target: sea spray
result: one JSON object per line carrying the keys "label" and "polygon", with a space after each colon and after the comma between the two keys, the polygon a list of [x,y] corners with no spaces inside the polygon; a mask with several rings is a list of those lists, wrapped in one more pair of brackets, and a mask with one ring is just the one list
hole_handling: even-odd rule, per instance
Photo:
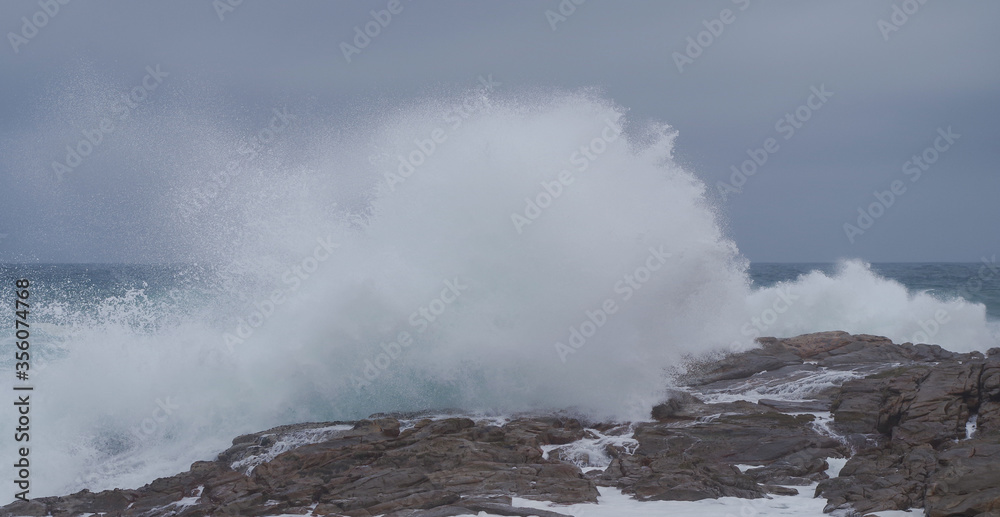
{"label": "sea spray", "polygon": [[[811,274],[782,287],[799,298],[772,317],[774,290],[750,288],[746,261],[722,231],[701,179],[672,160],[674,131],[664,124],[629,121],[624,109],[592,92],[491,95],[391,189],[385,179],[416,144],[446,122],[443,117],[469,94],[401,106],[375,107],[367,118],[334,123],[303,117],[278,137],[194,215],[179,212],[193,192],[252,141],[257,125],[225,125],[210,108],[175,106],[173,116],[139,121],[92,160],[110,174],[154,174],[163,188],[148,203],[165,256],[197,265],[175,273],[167,290],[134,285],[113,296],[78,282],[51,286],[37,295],[50,296],[38,319],[49,331],[46,368],[33,378],[40,387],[34,410],[36,495],[136,486],[187,469],[194,460],[211,459],[237,435],[291,422],[362,418],[374,412],[452,408],[499,412],[569,408],[601,419],[644,419],[667,385],[663,372],[687,355],[728,350],[732,342],[751,347],[753,337],[835,329],[883,334],[907,342],[939,310],[947,310],[951,322],[939,325],[932,340],[955,348],[990,347],[983,306],[913,294],[852,262],[838,275]],[[611,298],[617,307],[564,363],[555,348]],[[58,199],[79,202],[89,188],[83,179],[102,170],[83,168],[58,191]],[[286,273],[314,256],[318,239],[335,243],[298,283],[293,290]],[[626,300],[617,285],[649,264],[651,248],[662,258]],[[545,211],[517,228],[511,219],[546,191]],[[227,344],[225,337],[257,311],[252,332]],[[463,287],[460,296],[443,290],[457,278]],[[405,332],[407,346],[392,347]],[[365,375],[370,363],[378,375]]]}
{"label": "sea spray", "polygon": [[[911,292],[899,282],[878,276],[867,263],[856,260],[839,262],[836,272],[829,275],[816,271],[800,276],[796,280],[753,291],[745,301],[751,317],[744,323],[741,333],[749,337],[770,336],[787,337],[824,330],[841,330],[856,334],[864,333],[889,337],[896,343],[906,342],[939,344],[953,351],[985,350],[998,344],[996,327],[987,321],[986,306],[957,297],[943,300],[926,292]],[[782,306],[778,301],[785,301],[784,310],[778,311]]]}

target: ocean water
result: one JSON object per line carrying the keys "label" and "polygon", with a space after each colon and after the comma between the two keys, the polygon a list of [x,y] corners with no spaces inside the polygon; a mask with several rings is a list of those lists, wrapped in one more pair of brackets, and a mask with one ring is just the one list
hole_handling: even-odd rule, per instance
{"label": "ocean water", "polygon": [[[206,163],[219,164],[240,143],[207,123],[146,140],[167,146],[177,158],[163,172],[173,181],[179,210],[163,216],[164,225],[193,259],[177,265],[3,265],[0,269],[0,299],[13,301],[15,278],[31,280],[32,497],[140,485],[187,469],[193,461],[212,458],[237,435],[291,422],[362,418],[374,412],[454,408],[501,414],[524,410],[571,409],[602,419],[643,420],[668,386],[664,371],[690,356],[747,348],[757,336],[789,336],[828,329],[885,335],[898,342],[933,342],[954,350],[986,350],[997,345],[998,281],[992,256],[979,264],[749,264],[723,229],[701,179],[672,161],[674,132],[666,125],[629,120],[624,109],[591,93],[554,94],[528,99],[491,97],[479,92],[383,111],[368,124],[302,142],[295,151],[258,160],[220,187],[212,203],[196,207],[182,194],[205,186]],[[464,99],[476,106],[457,126],[443,124],[440,115]],[[13,349],[13,310],[0,319],[0,345]],[[13,382],[13,355],[3,354],[0,363],[8,388]],[[0,427],[13,429],[14,414],[2,409]],[[432,147],[426,138],[440,128],[448,138]],[[13,447],[2,447],[0,461],[13,461]],[[186,118],[161,121],[152,133]]]}
{"label": "ocean water", "polygon": [[[996,263],[996,255],[982,257],[981,262],[969,263],[872,263],[871,270],[877,275],[901,283],[911,293],[926,292],[940,299],[960,298],[984,305],[989,319],[1000,320],[1000,263]],[[829,276],[835,275],[839,264],[831,263],[750,263],[749,273],[756,286],[771,286],[779,282],[787,282],[814,271],[820,271]]]}

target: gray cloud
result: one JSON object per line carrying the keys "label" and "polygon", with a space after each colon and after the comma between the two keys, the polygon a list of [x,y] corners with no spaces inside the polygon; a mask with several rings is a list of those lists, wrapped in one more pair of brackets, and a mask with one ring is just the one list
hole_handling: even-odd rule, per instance
{"label": "gray cloud", "polygon": [[[246,0],[220,20],[211,2],[69,2],[14,53],[8,35],[0,52],[0,150],[1,260],[86,261],[160,261],[185,257],[162,219],[163,192],[172,187],[157,170],[198,169],[196,157],[212,155],[204,147],[236,145],[265,125],[272,107],[285,106],[304,114],[301,130],[274,144],[274,153],[294,152],[297,139],[313,138],[322,121],[364,116],[364,103],[426,97],[441,89],[472,88],[480,74],[493,74],[510,89],[600,87],[634,117],[666,121],[679,131],[675,156],[714,190],[765,138],[778,136],[774,122],[807,101],[812,86],[824,85],[836,94],[790,139],[743,185],[742,192],[719,201],[733,239],[754,261],[826,261],[855,256],[874,261],[974,261],[998,248],[994,221],[1000,220],[995,121],[1000,119],[999,4],[987,1],[927,2],[885,41],[877,23],[893,14],[893,2],[748,2],[734,2],[586,1],[552,29],[544,11],[558,11],[560,2],[402,2],[403,11],[348,64],[339,46],[389,2],[258,2]],[[53,187],[50,163],[113,106],[116,96],[142,83],[146,67],[158,64],[171,75],[88,160],[77,176]],[[867,231],[850,244],[842,228],[895,179],[904,178],[901,165],[933,142],[937,128],[950,126],[963,137]],[[680,73],[673,58],[725,8],[734,11],[735,20]],[[42,8],[37,1],[0,3],[0,30],[16,34]]]}

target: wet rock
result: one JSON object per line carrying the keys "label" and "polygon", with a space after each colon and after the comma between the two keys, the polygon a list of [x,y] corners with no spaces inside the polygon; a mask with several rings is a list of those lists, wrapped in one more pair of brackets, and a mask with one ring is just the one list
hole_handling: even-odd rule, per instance
{"label": "wet rock", "polygon": [[764,485],[765,491],[769,494],[784,496],[794,496],[799,494],[799,491],[796,489],[782,486],[772,485]]}
{"label": "wet rock", "polygon": [[762,348],[750,350],[742,353],[729,356],[707,363],[693,365],[688,372],[677,377],[680,383],[689,386],[700,386],[716,382],[737,379],[744,379],[761,372],[766,371],[776,370],[786,366],[803,364],[802,358],[792,350],[780,343],[772,342],[761,339]]}
{"label": "wet rock", "polygon": [[784,413],[827,412],[831,410],[832,401],[821,400],[789,401],[766,399],[761,398],[758,402],[759,404],[773,408]]}
{"label": "wet rock", "polygon": [[997,439],[985,440],[980,439],[963,441],[951,444],[938,454],[939,468],[930,476],[927,487],[925,508],[927,517],[942,517],[956,515],[974,515],[1000,511],[1000,443]]}
{"label": "wet rock", "polygon": [[[489,512],[497,515],[559,517],[561,512],[514,507],[512,496],[568,504],[597,501],[597,486],[613,487],[642,500],[696,500],[729,496],[745,498],[781,497],[818,482],[817,495],[827,499],[826,511],[846,514],[923,508],[928,516],[1000,516],[1000,352],[959,354],[925,343],[896,345],[881,337],[827,332],[789,338],[760,338],[760,348],[697,364],[678,377],[686,383],[650,411],[654,421],[641,423],[589,422],[566,414],[522,415],[504,423],[474,420],[451,410],[442,416],[376,414],[357,422],[329,422],[288,425],[238,437],[215,461],[196,462],[188,472],[156,480],[140,489],[90,492],[13,503],[0,509],[0,515],[64,516],[97,513],[113,516],[176,516],[305,514],[342,516],[441,517]],[[837,478],[828,478],[830,459],[851,456]],[[611,459],[608,467],[583,474],[579,466]],[[625,446],[611,439],[631,430],[634,441]],[[967,440],[967,423],[975,416],[979,429]],[[760,401],[731,400],[750,390]],[[833,425],[808,413],[832,413]]]}
{"label": "wet rock", "polygon": [[651,414],[653,419],[660,420],[693,418],[699,415],[689,410],[694,406],[699,406],[703,407],[705,404],[695,396],[685,392],[677,391],[673,391],[669,393],[669,399],[666,401],[653,407]]}
{"label": "wet rock", "polygon": [[998,469],[1000,462],[991,454],[969,452],[987,444],[978,440],[966,440],[966,425],[972,415],[987,423],[976,437],[989,437],[997,422],[990,392],[992,384],[992,364],[979,353],[957,354],[928,345],[901,345],[897,355],[903,355],[902,364],[865,378],[846,382],[834,400],[835,428],[851,436],[866,438],[852,441],[860,450],[846,465],[839,478],[822,482],[816,492],[829,500],[826,511],[852,509],[859,512],[924,508],[928,515],[973,515],[991,510],[997,497],[988,468]]}
{"label": "wet rock", "polygon": [[[836,440],[818,433],[812,425],[812,415],[790,416],[760,405],[748,403],[718,404],[729,410],[714,419],[683,427],[673,427],[661,424],[641,424],[636,426],[634,437],[640,445],[633,455],[617,457],[599,479],[599,483],[618,488],[643,500],[695,500],[728,496],[748,498],[766,497],[767,489],[759,484],[793,475],[821,475],[826,465],[823,458],[844,455],[848,451]],[[740,472],[736,464],[766,465],[773,470],[759,470],[755,475]]]}
{"label": "wet rock", "polygon": [[837,477],[821,482],[815,492],[829,500],[824,511],[852,509],[861,513],[889,510],[902,510],[923,506],[923,495],[929,474],[935,469],[936,459],[932,449],[928,445],[910,449],[903,447],[865,451],[851,458]]}

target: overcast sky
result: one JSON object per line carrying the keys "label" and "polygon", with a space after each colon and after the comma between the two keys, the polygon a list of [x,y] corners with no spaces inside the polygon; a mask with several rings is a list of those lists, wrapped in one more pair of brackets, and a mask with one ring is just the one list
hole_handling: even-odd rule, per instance
{"label": "overcast sky", "polygon": [[[127,153],[143,133],[144,120],[175,128],[179,112],[207,111],[249,131],[266,124],[274,105],[319,117],[335,117],[373,98],[414,99],[440,88],[474,88],[477,78],[491,76],[507,89],[598,87],[638,120],[661,120],[678,130],[675,158],[709,185],[729,233],[752,262],[824,262],[855,256],[871,261],[975,261],[1000,251],[1000,177],[997,173],[1000,106],[1000,2],[874,1],[785,2],[754,0],[673,1],[571,0],[471,2],[402,0],[398,8],[387,0],[343,2],[245,0],[231,9],[227,1],[73,1],[63,6],[55,0],[0,2],[0,86],[0,260],[98,262],[165,260],[153,206],[162,185],[144,170],[144,161]],[[51,164],[106,112],[123,109],[113,94],[144,83],[147,98],[130,113],[136,128],[109,135],[78,168],[58,183]],[[370,10],[398,10],[365,48],[345,59],[342,43],[355,40],[355,28],[374,22]],[[734,193],[719,182],[733,184],[732,170],[773,137],[766,161]],[[891,190],[895,180],[904,188],[887,208],[872,193]],[[870,227],[859,221],[858,206],[879,214]],[[777,123],[789,113],[809,119]],[[906,164],[916,154],[934,163]],[[846,222],[864,233],[845,232]]]}

